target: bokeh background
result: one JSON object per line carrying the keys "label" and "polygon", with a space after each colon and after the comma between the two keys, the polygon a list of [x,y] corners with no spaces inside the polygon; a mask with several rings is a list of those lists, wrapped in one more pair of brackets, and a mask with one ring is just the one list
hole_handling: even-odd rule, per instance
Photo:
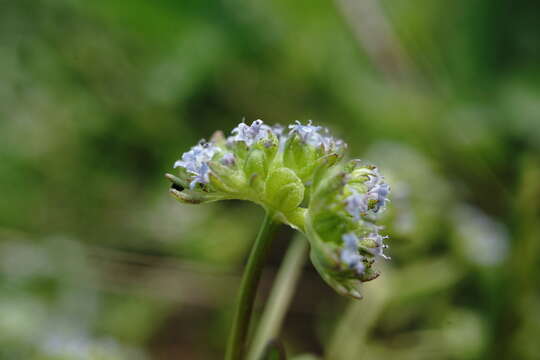
{"label": "bokeh background", "polygon": [[[329,127],[349,144],[350,153],[379,165],[394,190],[386,221],[392,261],[385,264],[382,277],[364,287],[365,300],[352,304],[325,285],[308,262],[304,268],[280,337],[290,355],[310,354],[327,360],[394,359],[540,359],[540,263],[540,5],[534,1],[470,0],[390,0],[212,1],[0,0],[0,360],[130,359],[218,359],[222,358],[239,276],[263,212],[248,203],[233,202],[195,206],[181,205],[168,196],[164,175],[183,151],[218,128],[228,131],[243,119],[285,124],[310,119]],[[284,227],[279,233],[261,287],[261,305],[293,233]]]}

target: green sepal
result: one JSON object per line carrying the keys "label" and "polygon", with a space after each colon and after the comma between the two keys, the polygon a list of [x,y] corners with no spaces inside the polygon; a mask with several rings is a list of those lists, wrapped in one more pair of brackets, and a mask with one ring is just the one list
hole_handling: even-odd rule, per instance
{"label": "green sepal", "polygon": [[349,173],[348,180],[349,185],[357,188],[361,191],[364,191],[366,187],[365,182],[369,180],[369,176],[376,167],[367,165],[369,166],[362,165],[360,160],[351,160],[348,164],[346,168],[347,173]]}
{"label": "green sepal", "polygon": [[317,149],[302,142],[296,135],[286,141],[283,157],[283,164],[287,167],[295,171],[298,176],[305,182],[312,174],[318,157],[318,153]]}
{"label": "green sepal", "polygon": [[363,298],[360,291],[362,281],[354,271],[348,269],[344,269],[339,257],[339,246],[331,242],[326,242],[322,240],[318,233],[314,229],[308,214],[306,218],[306,232],[307,238],[310,244],[310,258],[317,271],[326,283],[330,286],[337,292],[342,295],[351,297],[357,299]]}
{"label": "green sepal", "polygon": [[264,151],[254,148],[248,154],[244,164],[244,173],[248,182],[250,186],[259,191],[262,191],[264,185],[264,180],[266,177],[268,169],[267,157]]}
{"label": "green sepal", "polygon": [[325,169],[322,166],[316,173],[312,190],[310,205],[310,209],[315,212],[319,212],[319,209],[324,209],[328,210],[329,206],[334,207],[336,204],[336,199],[340,193],[342,193],[346,178],[346,174],[339,168],[335,167],[331,169]]}
{"label": "green sepal", "polygon": [[275,157],[279,148],[279,140],[272,132],[270,135],[269,133],[269,138],[264,140],[259,141],[255,146],[256,147],[264,151],[265,154],[267,158],[267,162],[269,163],[273,161],[274,157]]}
{"label": "green sepal", "polygon": [[[227,192],[236,193],[241,192],[241,189],[246,186],[246,182],[244,177],[241,172],[237,171],[237,166],[235,165],[231,167],[224,165],[218,161],[212,161],[208,163],[213,174],[215,174],[223,184],[223,186],[230,190]],[[210,184],[213,185],[212,178],[210,175]]]}
{"label": "green sepal", "polygon": [[233,153],[236,157],[238,164],[243,164],[249,152],[249,147],[242,141],[235,141],[227,144],[227,149]]}
{"label": "green sepal", "polygon": [[179,187],[183,189],[189,187],[189,181],[186,180],[168,173],[166,173],[165,176],[170,182]]}
{"label": "green sepal", "polygon": [[227,196],[220,196],[207,194],[203,192],[199,191],[187,190],[189,189],[180,190],[174,187],[170,187],[169,191],[172,196],[179,201],[186,204],[200,204],[205,203],[227,199]]}
{"label": "green sepal", "polygon": [[209,178],[209,187],[210,187],[212,191],[226,193],[231,194],[236,192],[235,189],[229,186],[225,183],[221,177],[216,174],[211,172],[208,176]]}
{"label": "green sepal", "polygon": [[[192,176],[192,175],[187,172],[187,170],[182,167],[178,167],[176,181],[184,187],[189,188]],[[165,175],[169,177],[170,174]],[[170,177],[169,180],[171,180]]]}

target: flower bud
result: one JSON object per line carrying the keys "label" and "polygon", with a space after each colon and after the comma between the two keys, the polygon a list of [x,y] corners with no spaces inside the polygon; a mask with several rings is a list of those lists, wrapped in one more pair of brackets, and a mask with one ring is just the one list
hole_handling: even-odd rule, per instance
{"label": "flower bud", "polygon": [[333,161],[326,161],[325,165],[331,166],[341,157],[346,146],[344,142],[335,139],[329,135],[328,129],[318,126],[314,126],[310,120],[307,125],[303,125],[297,120],[295,124],[289,126],[290,131],[284,148],[283,161],[285,166],[295,171],[302,181],[307,182],[313,174],[315,167],[321,164],[320,158],[330,157]]}
{"label": "flower bud", "polygon": [[266,155],[264,151],[257,148],[253,148],[249,153],[244,163],[244,171],[246,178],[251,186],[258,191],[262,191],[264,184],[264,179],[266,178],[268,166],[267,159]]}
{"label": "flower bud", "polygon": [[276,209],[281,209],[282,212],[287,213],[296,209],[301,203],[304,197],[304,187],[301,181],[293,171],[287,168],[279,168],[270,172],[266,181],[264,195],[270,205]]}

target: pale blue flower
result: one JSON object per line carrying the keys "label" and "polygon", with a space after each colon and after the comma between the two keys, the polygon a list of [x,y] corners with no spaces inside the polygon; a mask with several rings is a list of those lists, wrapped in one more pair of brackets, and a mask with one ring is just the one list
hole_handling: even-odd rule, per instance
{"label": "pale blue flower", "polygon": [[194,189],[196,187],[197,183],[204,184],[208,184],[209,180],[209,176],[210,170],[207,162],[203,162],[199,168],[197,173],[194,173],[194,176],[190,184],[190,189]]}
{"label": "pale blue flower", "polygon": [[290,131],[289,134],[292,135],[297,134],[304,143],[317,147],[323,143],[322,135],[318,132],[323,128],[320,126],[316,126],[312,125],[312,121],[310,120],[307,125],[302,125],[299,121],[295,121],[295,124],[289,126]]}
{"label": "pale blue flower", "polygon": [[340,140],[337,140],[333,137],[329,135],[329,130],[320,126],[316,126],[312,125],[312,121],[310,120],[307,125],[302,125],[299,121],[295,121],[295,124],[289,126],[289,136],[297,135],[303,143],[316,147],[322,147],[326,151],[332,150],[333,151],[337,151],[346,146],[344,142]]}
{"label": "pale blue flower", "polygon": [[343,235],[342,238],[344,245],[342,250],[340,256],[341,261],[349,267],[355,269],[360,276],[365,270],[365,266],[363,262],[364,257],[359,253],[358,248],[358,238],[355,234],[351,232]]}
{"label": "pale blue flower", "polygon": [[389,201],[388,196],[390,192],[390,186],[384,182],[384,178],[379,174],[378,168],[374,167],[367,173],[368,179],[365,183],[367,187],[367,200],[375,200],[375,205],[371,210],[376,213],[383,209],[388,201]]}
{"label": "pale blue flower", "polygon": [[274,134],[280,139],[287,136],[287,134],[285,134],[285,129],[282,125],[278,124],[274,124],[271,129]]}
{"label": "pale blue flower", "polygon": [[244,123],[240,123],[237,127],[232,130],[232,136],[228,138],[228,141],[233,142],[238,142],[242,141],[249,147],[261,140],[269,139],[269,136],[272,132],[272,128],[264,124],[262,120],[256,120],[252,122],[251,126],[249,126]]}
{"label": "pale blue flower", "polygon": [[380,209],[384,207],[389,200],[388,197],[390,190],[389,185],[385,183],[381,183],[374,186],[368,193],[368,199],[376,201],[372,212],[378,213]]}
{"label": "pale blue flower", "polygon": [[375,256],[380,256],[388,260],[391,258],[383,253],[384,249],[388,248],[388,245],[387,245],[382,242],[389,237],[387,236],[382,236],[378,233],[376,232],[372,232],[363,239],[374,242],[376,245],[375,247],[371,247],[363,246],[362,247],[364,250]]}
{"label": "pale blue flower", "polygon": [[359,217],[368,210],[367,198],[365,194],[359,194],[356,190],[352,189],[352,195],[348,196],[345,200],[346,204],[346,210],[354,219],[358,221],[362,218]]}
{"label": "pale blue flower", "polygon": [[233,153],[229,152],[222,157],[221,162],[223,165],[230,166],[234,165],[236,160],[235,161],[235,156]]}
{"label": "pale blue flower", "polygon": [[183,154],[181,160],[175,161],[174,168],[181,167],[194,177],[191,179],[190,188],[194,189],[197,183],[208,184],[210,170],[208,164],[208,162],[212,160],[213,156],[221,150],[220,148],[208,142],[201,140],[197,145],[193,147],[187,152]]}

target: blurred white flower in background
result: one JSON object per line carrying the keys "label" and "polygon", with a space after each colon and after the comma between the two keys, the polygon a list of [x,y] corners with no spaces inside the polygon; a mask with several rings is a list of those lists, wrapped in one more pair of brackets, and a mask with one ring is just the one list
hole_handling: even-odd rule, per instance
{"label": "blurred white flower in background", "polygon": [[496,221],[478,209],[467,205],[461,205],[456,208],[453,215],[457,239],[460,249],[464,257],[471,262],[481,266],[495,266],[501,264],[507,256],[509,247],[509,238],[507,228],[501,223]]}
{"label": "blurred white flower in background", "polygon": [[55,359],[84,360],[141,360],[144,358],[142,354],[135,350],[123,346],[112,339],[107,338],[101,339],[95,339],[90,337],[85,334],[78,334],[58,332],[54,332],[45,336],[39,348],[40,353],[46,357],[51,357]]}

